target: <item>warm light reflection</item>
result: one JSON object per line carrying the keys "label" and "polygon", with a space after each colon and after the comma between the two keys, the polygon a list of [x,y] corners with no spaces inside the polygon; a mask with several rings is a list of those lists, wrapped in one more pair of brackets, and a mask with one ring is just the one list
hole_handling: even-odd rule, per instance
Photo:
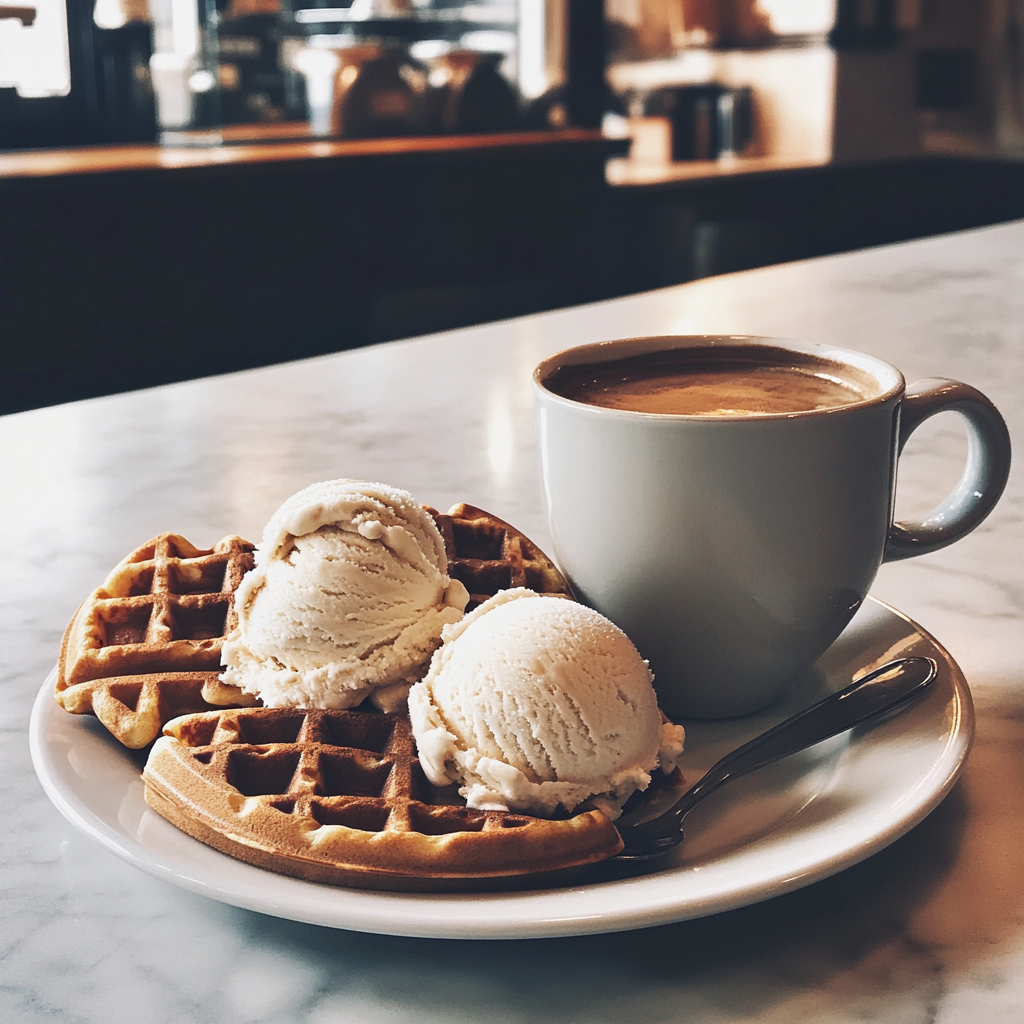
{"label": "warm light reflection", "polygon": [[504,389],[495,388],[491,393],[488,401],[486,427],[488,464],[494,481],[502,486],[507,486],[511,479],[515,458],[515,435],[511,411],[507,393]]}
{"label": "warm light reflection", "polygon": [[5,487],[0,502],[0,532],[14,531],[16,523],[47,521],[53,509],[61,509],[61,520],[69,527],[81,527],[84,521],[81,508],[70,496],[82,493],[68,488],[67,481],[74,478],[83,465],[90,468],[88,447],[81,433],[81,407],[73,404],[46,409],[46,415],[29,413],[9,418],[5,424],[4,443],[0,448],[0,478],[6,481],[22,481],[17,494]]}

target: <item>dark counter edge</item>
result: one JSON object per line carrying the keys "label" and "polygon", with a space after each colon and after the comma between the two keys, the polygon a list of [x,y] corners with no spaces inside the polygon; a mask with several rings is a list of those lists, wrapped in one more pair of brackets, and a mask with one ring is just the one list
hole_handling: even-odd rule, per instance
{"label": "dark counter edge", "polygon": [[1024,162],[933,157],[860,165],[835,165],[628,187],[606,185],[603,164],[614,148],[591,132],[585,137],[449,148],[179,168],[152,168],[51,176],[0,177],[0,344],[3,360],[0,412],[11,412],[355,348],[365,345],[634,293],[717,274],[1024,218]]}

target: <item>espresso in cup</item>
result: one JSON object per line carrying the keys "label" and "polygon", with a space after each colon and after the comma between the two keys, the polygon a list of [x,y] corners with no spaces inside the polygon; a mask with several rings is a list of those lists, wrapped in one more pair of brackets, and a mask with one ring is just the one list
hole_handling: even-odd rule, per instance
{"label": "espresso in cup", "polygon": [[845,406],[866,400],[878,390],[873,380],[832,362],[809,359],[795,361],[791,352],[766,346],[752,359],[749,347],[723,347],[714,351],[679,349],[649,353],[609,362],[565,367],[544,382],[550,390],[568,399],[605,408],[657,414],[680,415],[737,416],[783,414]]}
{"label": "espresso in cup", "polygon": [[[672,716],[718,718],[750,713],[770,704],[836,640],[864,600],[881,562],[934,551],[960,538],[980,523],[996,503],[1009,473],[1010,449],[1005,423],[984,395],[959,382],[931,378],[908,388],[896,367],[861,353],[805,343],[729,336],[636,338],[583,346],[549,357],[534,372],[543,483],[555,556],[578,597],[621,626],[650,664],[660,704]],[[962,415],[972,441],[963,477],[949,497],[921,522],[894,523],[897,456],[916,425],[942,410]]]}

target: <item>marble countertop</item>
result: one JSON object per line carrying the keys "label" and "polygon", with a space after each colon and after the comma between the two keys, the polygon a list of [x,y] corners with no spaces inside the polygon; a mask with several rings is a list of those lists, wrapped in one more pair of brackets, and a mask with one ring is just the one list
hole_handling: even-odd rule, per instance
{"label": "marble countertop", "polygon": [[[254,538],[283,498],[312,481],[341,475],[387,480],[442,508],[461,499],[492,510],[546,546],[528,379],[532,367],[547,353],[588,340],[657,333],[745,333],[823,341],[866,351],[897,364],[909,379],[947,375],[981,387],[1003,411],[1015,439],[1024,434],[1024,222],[710,279],[625,299],[261,370],[25,413],[0,419],[2,580],[3,977],[0,1011],[5,1021],[119,1022],[300,1021],[310,1024],[491,1021],[900,1022],[1015,1024],[1024,1016],[1024,474],[1018,463],[999,507],[973,535],[942,552],[882,567],[872,592],[917,620],[946,646],[965,672],[978,707],[976,743],[961,780],[935,813],[891,847],[845,872],[789,895],[711,918],[623,934],[497,942],[410,939],[337,931],[272,918],[192,895],[126,866],[70,826],[47,800],[32,770],[26,738],[29,711],[76,604],[126,552],[158,532],[172,529],[203,545],[233,531]],[[901,464],[898,515],[922,513],[949,489],[961,467],[966,443],[955,417],[941,417],[918,431]]]}

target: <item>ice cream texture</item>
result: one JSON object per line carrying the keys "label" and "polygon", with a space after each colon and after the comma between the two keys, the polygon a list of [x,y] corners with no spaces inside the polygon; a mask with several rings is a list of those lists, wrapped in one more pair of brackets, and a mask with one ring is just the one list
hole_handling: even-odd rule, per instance
{"label": "ice cream texture", "polygon": [[434,654],[428,673],[409,693],[409,711],[422,769],[435,786],[458,782],[469,807],[504,809],[549,816],[560,807],[571,813],[582,805],[599,808],[614,820],[631,794],[647,787],[656,766],[671,774],[683,749],[683,728],[662,720],[648,667],[624,633],[596,611],[572,601],[517,589],[500,592],[455,624],[443,628],[443,646]]}
{"label": "ice cream texture", "polygon": [[449,579],[443,541],[430,514],[406,492],[378,483],[342,479],[313,484],[289,498],[271,518],[256,551],[256,567],[244,577],[234,597],[240,625],[223,643],[224,681],[261,697],[265,706],[352,707],[368,696],[386,712],[403,705],[411,683],[421,676],[440,639],[442,628],[459,620],[470,597],[462,583]]}

